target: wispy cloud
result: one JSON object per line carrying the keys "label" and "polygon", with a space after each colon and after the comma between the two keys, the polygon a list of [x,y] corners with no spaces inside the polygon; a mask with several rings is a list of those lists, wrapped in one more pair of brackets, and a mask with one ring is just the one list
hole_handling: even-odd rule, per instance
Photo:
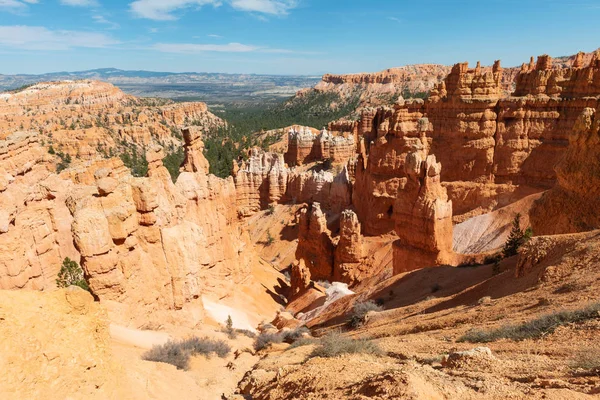
{"label": "wispy cloud", "polygon": [[396,17],[387,17],[387,19],[392,21],[400,23],[401,21],[402,20]]}
{"label": "wispy cloud", "polygon": [[259,48],[255,46],[241,44],[239,43],[231,43],[222,45],[208,44],[199,44],[177,43],[158,43],[153,46],[154,49],[162,52],[175,53],[190,53],[213,52],[224,52],[235,53],[252,52],[258,50]]}
{"label": "wispy cloud", "polygon": [[216,34],[209,34],[206,36],[213,38],[223,38],[223,36]]}
{"label": "wispy cloud", "polygon": [[38,26],[0,26],[0,47],[14,48],[28,50],[68,50],[72,48],[103,48],[120,43],[111,37],[101,33],[82,31],[56,30],[50,30],[44,27]]}
{"label": "wispy cloud", "polygon": [[316,54],[318,53],[306,52],[298,52],[293,50],[285,49],[271,48],[262,46],[248,45],[239,43],[217,44],[205,44],[183,43],[157,43],[152,46],[151,49],[167,53],[184,53],[189,54],[209,52],[234,53],[248,53],[252,52],[257,53],[282,54]]}
{"label": "wispy cloud", "polygon": [[188,9],[193,7],[197,8],[207,6],[219,7],[225,2],[235,9],[240,11],[278,16],[287,15],[290,10],[298,6],[299,0],[136,0],[130,3],[130,9],[137,17],[161,21],[174,20],[178,18],[174,13],[175,11]]}
{"label": "wispy cloud", "polygon": [[28,4],[37,4],[39,0],[0,0],[0,11],[7,11],[11,12],[18,13],[24,12],[28,8]]}
{"label": "wispy cloud", "polygon": [[98,2],[95,0],[60,0],[60,3],[64,5],[70,6],[81,7],[93,7],[98,6]]}
{"label": "wispy cloud", "polygon": [[96,15],[92,15],[92,18],[96,23],[105,25],[110,29],[119,29],[120,25],[107,19],[103,15],[95,14]]}

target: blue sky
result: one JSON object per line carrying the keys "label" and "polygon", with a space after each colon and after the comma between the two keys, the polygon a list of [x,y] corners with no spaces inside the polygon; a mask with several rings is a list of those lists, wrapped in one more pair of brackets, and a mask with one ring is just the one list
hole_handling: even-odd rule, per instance
{"label": "blue sky", "polygon": [[0,0],[0,74],[70,71],[109,67],[146,70],[277,74],[302,74],[345,73],[380,70],[395,66],[418,63],[453,64],[464,60],[474,64],[478,59],[487,65],[500,58],[505,66],[513,66],[528,60],[529,56],[546,53],[557,56],[600,48],[600,0],[249,0]]}

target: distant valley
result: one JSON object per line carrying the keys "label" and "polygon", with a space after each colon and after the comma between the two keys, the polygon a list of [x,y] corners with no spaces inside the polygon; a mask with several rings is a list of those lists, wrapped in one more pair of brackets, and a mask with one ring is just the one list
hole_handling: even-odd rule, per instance
{"label": "distant valley", "polygon": [[71,72],[60,72],[35,75],[0,75],[0,91],[11,90],[38,82],[65,80],[90,79],[99,80],[111,83],[119,87],[126,93],[140,97],[155,97],[168,98],[177,101],[202,101],[212,106],[223,104],[251,105],[252,104],[278,102],[293,95],[299,90],[313,86],[321,80],[321,76],[271,75],[204,73],[181,73],[138,71],[129,71],[110,68]]}

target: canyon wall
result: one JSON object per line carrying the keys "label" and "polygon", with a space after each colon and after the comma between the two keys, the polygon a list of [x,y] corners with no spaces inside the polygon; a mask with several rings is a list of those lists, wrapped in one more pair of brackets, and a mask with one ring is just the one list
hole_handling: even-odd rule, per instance
{"label": "canyon wall", "polygon": [[207,174],[208,164],[202,153],[201,128],[184,129],[186,154],[181,173],[175,184],[161,161],[164,155],[160,147],[150,147],[147,153],[149,168],[148,177],[134,178],[119,159],[101,160],[81,164],[58,175],[52,172],[53,164],[46,161],[49,155],[39,142],[39,133],[17,133],[2,141],[0,148],[0,201],[2,205],[0,237],[0,289],[25,288],[43,290],[53,289],[63,258],[69,257],[81,263],[92,292],[103,301],[110,300],[123,304],[153,310],[179,309],[203,295],[231,293],[237,283],[248,275],[250,264],[256,259],[247,234],[239,223],[235,208],[236,190],[233,178],[222,179]]}
{"label": "canyon wall", "polygon": [[569,136],[570,144],[563,157],[556,167],[557,181],[556,185],[536,202],[530,214],[530,218],[533,230],[538,235],[548,235],[581,232],[600,228],[600,216],[598,212],[600,205],[600,109],[585,108],[579,117],[575,125],[574,132]]}
{"label": "canyon wall", "polygon": [[517,191],[531,192],[551,188],[557,179],[553,169],[564,153],[578,117],[586,107],[596,108],[600,94],[598,82],[600,70],[597,57],[590,57],[586,65],[583,56],[575,59],[571,68],[556,68],[548,56],[540,56],[536,64],[523,66],[516,79],[515,95],[506,97],[502,84],[504,72],[498,61],[491,69],[480,68],[469,69],[467,64],[456,64],[445,80],[434,89],[426,101],[399,101],[392,107],[364,110],[359,125],[359,135],[365,139],[368,156],[357,167],[353,202],[366,233],[375,235],[393,230],[393,204],[404,177],[403,165],[407,154],[414,149],[415,140],[422,135],[417,144],[436,156],[442,167],[441,179],[449,194],[456,215],[467,214],[478,208],[484,211],[515,199]]}

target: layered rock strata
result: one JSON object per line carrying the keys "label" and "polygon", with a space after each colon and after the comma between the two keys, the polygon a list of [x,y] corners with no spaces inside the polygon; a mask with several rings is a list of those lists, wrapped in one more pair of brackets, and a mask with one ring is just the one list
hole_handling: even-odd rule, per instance
{"label": "layered rock strata", "polygon": [[333,164],[344,164],[356,153],[356,137],[352,134],[340,135],[336,135],[324,128],[320,134],[316,135],[308,128],[302,127],[298,130],[292,128],[288,134],[288,148],[285,157],[285,161],[288,165],[293,166],[301,165],[316,161],[328,160]]}
{"label": "layered rock strata", "polygon": [[409,154],[406,160],[405,169],[407,177],[403,190],[399,191],[394,207],[395,231],[399,238],[393,245],[393,272],[397,274],[424,267],[453,262],[452,240],[453,234],[452,211],[452,203],[448,198],[446,190],[441,184],[441,164],[437,162],[434,154],[424,157],[422,153],[415,152]]}
{"label": "layered rock strata", "polygon": [[92,292],[101,299],[153,310],[179,309],[205,294],[217,293],[221,296],[232,291],[236,284],[246,277],[255,256],[248,244],[249,239],[237,221],[235,184],[231,178],[225,180],[207,174],[208,163],[202,154],[201,132],[197,128],[184,131],[186,155],[181,174],[175,184],[161,161],[164,156],[160,148],[152,147],[146,152],[149,165],[148,177],[134,178],[119,159],[101,160],[64,171],[60,176],[52,173],[44,159],[48,153],[39,150],[36,134],[20,134],[2,142],[0,164],[4,187],[0,194],[1,213],[0,248],[0,289],[27,288],[45,290],[54,288],[56,277],[63,259],[67,257],[81,263]]}
{"label": "layered rock strata", "polygon": [[73,158],[90,160],[100,155],[108,156],[123,144],[145,147],[155,144],[167,145],[180,143],[179,130],[186,125],[193,124],[207,129],[224,125],[223,121],[208,111],[206,104],[198,102],[190,103],[174,103],[170,101],[158,99],[143,99],[128,95],[109,83],[83,80],[39,83],[18,91],[0,94],[0,140],[17,130],[32,130],[40,132],[46,145],[52,145],[55,151],[68,154]]}
{"label": "layered rock strata", "polygon": [[550,235],[588,231],[600,228],[600,176],[600,109],[586,108],[579,117],[575,125],[573,134],[569,136],[570,142],[569,147],[555,169],[557,177],[556,186],[547,192],[535,203],[530,215],[531,224],[536,235]]}

